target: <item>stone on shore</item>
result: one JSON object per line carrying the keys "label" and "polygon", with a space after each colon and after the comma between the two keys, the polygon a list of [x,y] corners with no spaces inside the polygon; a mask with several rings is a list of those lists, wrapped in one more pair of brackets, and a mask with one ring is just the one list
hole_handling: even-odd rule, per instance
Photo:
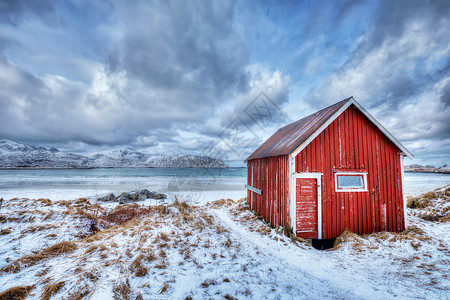
{"label": "stone on shore", "polygon": [[107,195],[96,199],[98,200],[96,201],[109,202],[114,201],[116,200],[116,196],[112,193],[111,193]]}
{"label": "stone on shore", "polygon": [[167,195],[160,193],[146,190],[148,189],[144,189],[138,192],[125,192],[119,195],[116,199],[120,204],[131,203],[138,201],[142,201],[150,198],[151,199],[166,199]]}

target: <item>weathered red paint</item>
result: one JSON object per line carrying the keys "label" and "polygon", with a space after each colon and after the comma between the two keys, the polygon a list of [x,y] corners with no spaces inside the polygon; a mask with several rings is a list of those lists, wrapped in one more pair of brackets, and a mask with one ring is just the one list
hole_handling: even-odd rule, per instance
{"label": "weathered red paint", "polygon": [[[359,111],[354,106],[350,106],[315,139],[296,156],[296,172],[322,172],[322,238],[329,238],[336,237],[347,228],[353,232],[360,234],[382,231],[400,231],[404,230],[403,209],[403,200],[401,184],[401,156],[397,147],[391,142]],[[367,174],[367,192],[335,192],[335,170],[365,170]]]}
{"label": "weathered red paint", "polygon": [[317,202],[317,188],[316,179],[312,178],[296,178],[296,232],[297,236],[304,238],[318,238],[318,223],[317,213],[318,209]]}
{"label": "weathered red paint", "polygon": [[[361,234],[382,231],[402,231],[405,227],[403,213],[403,199],[401,166],[402,150],[376,126],[353,104],[347,108],[318,135],[294,158],[295,162],[295,173],[321,173],[321,238],[325,239],[339,236],[346,229]],[[248,202],[251,208],[263,216],[266,221],[274,226],[286,226],[290,223],[289,174],[289,153],[285,155],[258,157],[262,153],[267,154],[269,148],[264,144],[247,159],[248,173],[248,184],[262,191],[262,196],[248,190]],[[297,187],[296,217],[297,235],[309,238],[317,238],[316,234],[305,234],[300,232],[314,225],[309,208],[317,210],[317,203],[312,203],[310,198],[318,195],[302,197],[302,185],[305,181],[305,189],[310,188],[315,179],[302,179],[296,181],[302,183]],[[362,171],[367,173],[367,191],[335,192],[335,171]],[[279,149],[273,148],[277,145],[272,138],[269,145],[275,154]],[[308,209],[302,209],[303,202],[307,203]],[[283,128],[273,136],[279,135]]]}
{"label": "weathered red paint", "polygon": [[247,198],[250,207],[264,217],[267,222],[275,226],[286,226],[288,221],[289,206],[288,199],[289,184],[288,163],[288,155],[270,157],[247,161],[248,175],[248,180],[247,184],[263,191],[261,196],[248,190]]}

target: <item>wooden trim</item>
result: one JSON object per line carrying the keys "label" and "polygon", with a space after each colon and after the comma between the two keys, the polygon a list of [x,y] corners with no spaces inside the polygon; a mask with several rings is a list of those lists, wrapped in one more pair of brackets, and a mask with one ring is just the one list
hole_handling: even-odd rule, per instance
{"label": "wooden trim", "polygon": [[339,115],[343,113],[352,103],[353,98],[352,98],[342,107],[334,114],[329,118],[327,122],[326,122],[302,143],[298,148],[293,151],[290,155],[295,159],[296,156],[307,146],[321,133],[336,119],[340,116]]}
{"label": "wooden trim", "polygon": [[[322,239],[322,207],[321,178],[323,174],[321,173],[307,172],[302,173],[292,173],[292,183],[295,184],[296,179],[305,178],[309,178],[316,179],[317,189],[317,223],[318,239]],[[293,194],[294,211],[293,216],[295,221],[296,201],[296,190],[295,188],[292,194]],[[294,169],[295,171],[295,157],[293,160]],[[296,223],[294,223],[293,228],[295,231],[296,227]],[[296,231],[293,233],[296,234]],[[292,210],[292,204],[291,207]]]}
{"label": "wooden trim", "polygon": [[[336,169],[334,174],[335,186],[335,192],[368,192],[367,172],[356,172],[336,171]],[[349,175],[362,176],[363,180],[363,188],[338,188],[338,176],[340,176],[341,175]]]}
{"label": "wooden trim", "polygon": [[402,196],[404,215],[403,214],[404,221],[404,228],[406,229],[408,225],[407,212],[407,203],[404,190],[404,157],[402,156],[400,157],[401,163],[401,172],[402,190]]}
{"label": "wooden trim", "polygon": [[248,190],[249,190],[254,192],[260,195],[262,195],[262,190],[258,189],[248,185],[247,183],[245,186]]}
{"label": "wooden trim", "polygon": [[350,105],[354,104],[377,128],[379,128],[382,133],[392,142],[407,156],[412,159],[413,157],[412,153],[407,150],[395,137],[391,134],[366,110],[352,97],[343,107],[342,107],[334,114],[318,129],[290,154],[294,158],[307,146],[322,132],[347,109]]}
{"label": "wooden trim", "polygon": [[293,230],[293,233],[296,234],[296,203],[295,188],[295,184],[294,180],[293,175],[295,171],[295,158],[292,158],[289,154],[289,205],[291,226]]}

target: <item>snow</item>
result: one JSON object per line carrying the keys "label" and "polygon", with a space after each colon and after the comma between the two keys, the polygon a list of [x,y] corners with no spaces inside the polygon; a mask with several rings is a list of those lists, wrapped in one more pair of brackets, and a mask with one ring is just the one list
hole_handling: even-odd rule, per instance
{"label": "snow", "polygon": [[[168,207],[169,214],[153,213],[131,222],[102,231],[91,238],[87,237],[89,220],[75,213],[77,206],[91,212],[95,207],[83,200],[68,202],[52,202],[21,199],[5,201],[0,216],[15,216],[24,219],[19,222],[11,220],[0,224],[2,229],[8,228],[12,233],[0,235],[0,269],[14,260],[64,240],[73,241],[78,245],[78,250],[41,261],[16,273],[2,273],[0,279],[1,292],[13,286],[37,284],[28,298],[37,300],[48,282],[66,282],[55,297],[64,298],[86,289],[90,299],[111,299],[114,295],[114,288],[122,284],[133,298],[140,294],[146,299],[183,299],[190,296],[194,299],[233,297],[237,299],[334,299],[338,298],[347,299],[446,299],[450,290],[448,264],[450,260],[449,241],[450,223],[434,223],[409,215],[409,223],[423,230],[423,234],[405,236],[389,233],[383,233],[351,238],[335,250],[319,251],[300,241],[292,241],[276,229],[272,229],[246,208],[243,202],[228,201],[212,202],[218,195],[211,191],[204,194],[209,204],[184,208],[173,203],[174,195],[163,201],[147,199],[139,206],[156,208],[162,203]],[[138,277],[132,266],[141,253],[144,257],[140,264],[147,269],[147,274]],[[118,204],[102,203],[103,208],[110,212]],[[44,226],[42,230],[31,232],[33,226]],[[156,260],[146,259],[150,253],[155,256]],[[54,213],[46,218],[50,211]]]}
{"label": "snow", "polygon": [[[336,249],[320,251],[301,241],[294,241],[283,235],[281,229],[272,229],[237,200],[247,196],[241,182],[244,178],[197,178],[188,184],[174,184],[162,178],[131,177],[98,179],[83,178],[81,185],[66,185],[63,180],[52,179],[51,185],[44,180],[28,188],[14,187],[1,190],[0,198],[21,198],[4,201],[0,214],[0,268],[10,265],[14,261],[63,241],[72,241],[78,246],[77,250],[43,260],[16,273],[0,272],[0,293],[13,286],[37,284],[27,299],[39,299],[46,285],[50,283],[66,282],[53,298],[67,298],[71,295],[85,293],[91,299],[112,299],[120,286],[133,300],[140,294],[145,299],[185,299],[188,295],[195,299],[222,299],[226,296],[230,299],[425,299],[447,299],[450,292],[450,223],[424,221],[408,209],[408,223],[412,231],[404,234],[382,233],[365,236],[351,236]],[[117,194],[143,188],[166,193],[169,198],[162,200],[148,199],[139,203],[140,207],[151,207],[155,212],[134,221],[104,230],[89,238],[91,221],[77,211],[77,207],[89,212],[110,212],[119,207],[118,203],[100,203],[101,209],[96,208],[96,198],[111,192]],[[420,187],[420,177],[414,176],[411,181],[406,177],[406,194],[430,187],[427,191],[434,189],[436,184],[449,179],[441,177],[426,177],[426,183]],[[147,270],[147,275],[139,276],[131,266],[140,254],[145,255],[141,263]],[[181,207],[174,204],[175,198],[190,205],[187,212]],[[168,207],[168,215],[156,212],[161,205]],[[61,199],[75,199],[81,196],[88,198],[89,204],[84,200],[57,201]],[[155,256],[155,260],[145,258],[150,252]],[[236,201],[212,202],[228,198]],[[32,199],[50,198],[52,202]]]}

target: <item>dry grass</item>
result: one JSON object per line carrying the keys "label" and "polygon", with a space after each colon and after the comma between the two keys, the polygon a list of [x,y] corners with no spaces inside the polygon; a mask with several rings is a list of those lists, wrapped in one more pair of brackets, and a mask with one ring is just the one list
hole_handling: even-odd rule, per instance
{"label": "dry grass", "polygon": [[54,282],[47,285],[44,289],[41,296],[41,300],[49,300],[53,295],[57,294],[60,290],[65,284],[64,280],[59,282]]}
{"label": "dry grass", "polygon": [[148,269],[142,264],[142,260],[146,257],[141,252],[131,264],[130,267],[130,271],[134,273],[136,276],[141,277],[142,277],[148,274]]}
{"label": "dry grass", "polygon": [[21,270],[28,267],[36,264],[43,260],[54,257],[58,256],[64,253],[72,252],[77,249],[77,245],[73,242],[67,241],[63,241],[41,251],[42,252],[21,257],[12,263],[0,269],[0,274],[7,272],[11,272],[16,273]]}
{"label": "dry grass", "polygon": [[58,227],[52,224],[45,224],[47,225],[43,225],[31,226],[25,229],[21,232],[22,234],[27,233],[33,233],[38,231],[42,231],[44,230],[57,228]]}
{"label": "dry grass", "polygon": [[64,299],[69,300],[76,300],[85,299],[91,292],[88,287],[84,286],[81,287],[81,288],[78,286],[76,286],[74,291],[70,291],[67,298]]}
{"label": "dry grass", "polygon": [[387,240],[390,244],[399,241],[409,241],[409,243],[416,251],[422,246],[421,242],[425,242],[432,239],[421,229],[414,225],[408,227],[405,231],[397,233],[393,232],[378,232],[370,234],[366,234],[361,236],[354,233],[346,229],[338,238],[337,236],[334,246],[331,250],[335,250],[340,248],[344,243],[351,243],[352,249],[356,252],[360,252],[366,249],[377,249],[379,245],[371,243],[367,244],[366,243],[370,238],[374,239],[376,243],[380,243]]}
{"label": "dry grass", "polygon": [[135,274],[138,277],[142,277],[147,275],[148,274],[148,270],[146,266],[140,265],[138,269],[136,269]]}
{"label": "dry grass", "polygon": [[0,235],[6,235],[11,233],[11,230],[9,228],[5,228],[0,230]]}
{"label": "dry grass", "polygon": [[48,199],[41,198],[39,199],[34,200],[34,203],[36,203],[40,205],[41,206],[49,206],[53,205],[53,202],[49,199]]}
{"label": "dry grass", "polygon": [[49,211],[43,219],[43,221],[50,219],[54,214],[54,211],[52,210],[50,211]]}
{"label": "dry grass", "polygon": [[407,197],[407,207],[412,209],[416,209],[425,208],[431,205],[431,202],[428,194],[427,192],[427,197],[423,196],[414,197],[410,196]]}
{"label": "dry grass", "polygon": [[207,288],[211,285],[216,285],[217,283],[217,281],[210,279],[208,279],[201,283],[201,287],[206,288]]}
{"label": "dry grass", "polygon": [[128,279],[124,282],[118,282],[113,286],[114,300],[126,300],[131,299],[132,293],[132,292]]}
{"label": "dry grass", "polygon": [[172,205],[174,207],[179,208],[177,209],[181,212],[185,212],[189,210],[190,210],[191,207],[185,202],[179,202],[177,197],[175,195],[175,200]]}
{"label": "dry grass", "polygon": [[98,281],[100,276],[97,270],[93,270],[91,271],[87,271],[82,274],[82,277],[86,278],[92,282],[94,283]]}
{"label": "dry grass", "polygon": [[167,291],[169,287],[169,284],[168,283],[164,283],[160,289],[159,292],[159,294],[161,294]]}
{"label": "dry grass", "polygon": [[430,192],[422,194],[416,197],[409,196],[407,200],[407,206],[414,210],[413,214],[427,221],[435,221],[446,222],[450,221],[450,213],[449,215],[450,207],[449,205],[450,201],[450,184]]}
{"label": "dry grass", "polygon": [[364,244],[360,237],[356,234],[347,229],[339,235],[336,239],[334,245],[333,250],[339,249],[342,245],[342,244],[351,242],[353,250],[359,252],[361,251]]}
{"label": "dry grass", "polygon": [[29,293],[33,290],[34,286],[16,286],[18,287],[13,287],[8,289],[1,293],[0,294],[0,300],[18,300],[25,299]]}
{"label": "dry grass", "polygon": [[159,209],[154,207],[144,207],[134,203],[134,204],[119,205],[110,212],[104,215],[99,216],[97,220],[102,220],[109,224],[109,228],[112,225],[118,225],[123,224],[135,218],[143,216],[148,215]]}
{"label": "dry grass", "polygon": [[36,217],[28,214],[26,215],[22,215],[17,217],[15,216],[6,216],[0,215],[0,223],[15,222],[19,223],[23,223],[27,222],[29,223],[34,222]]}
{"label": "dry grass", "polygon": [[213,202],[206,204],[208,205],[212,208],[228,207],[234,205],[236,202],[234,200],[230,199],[218,199],[220,200],[212,201]]}

